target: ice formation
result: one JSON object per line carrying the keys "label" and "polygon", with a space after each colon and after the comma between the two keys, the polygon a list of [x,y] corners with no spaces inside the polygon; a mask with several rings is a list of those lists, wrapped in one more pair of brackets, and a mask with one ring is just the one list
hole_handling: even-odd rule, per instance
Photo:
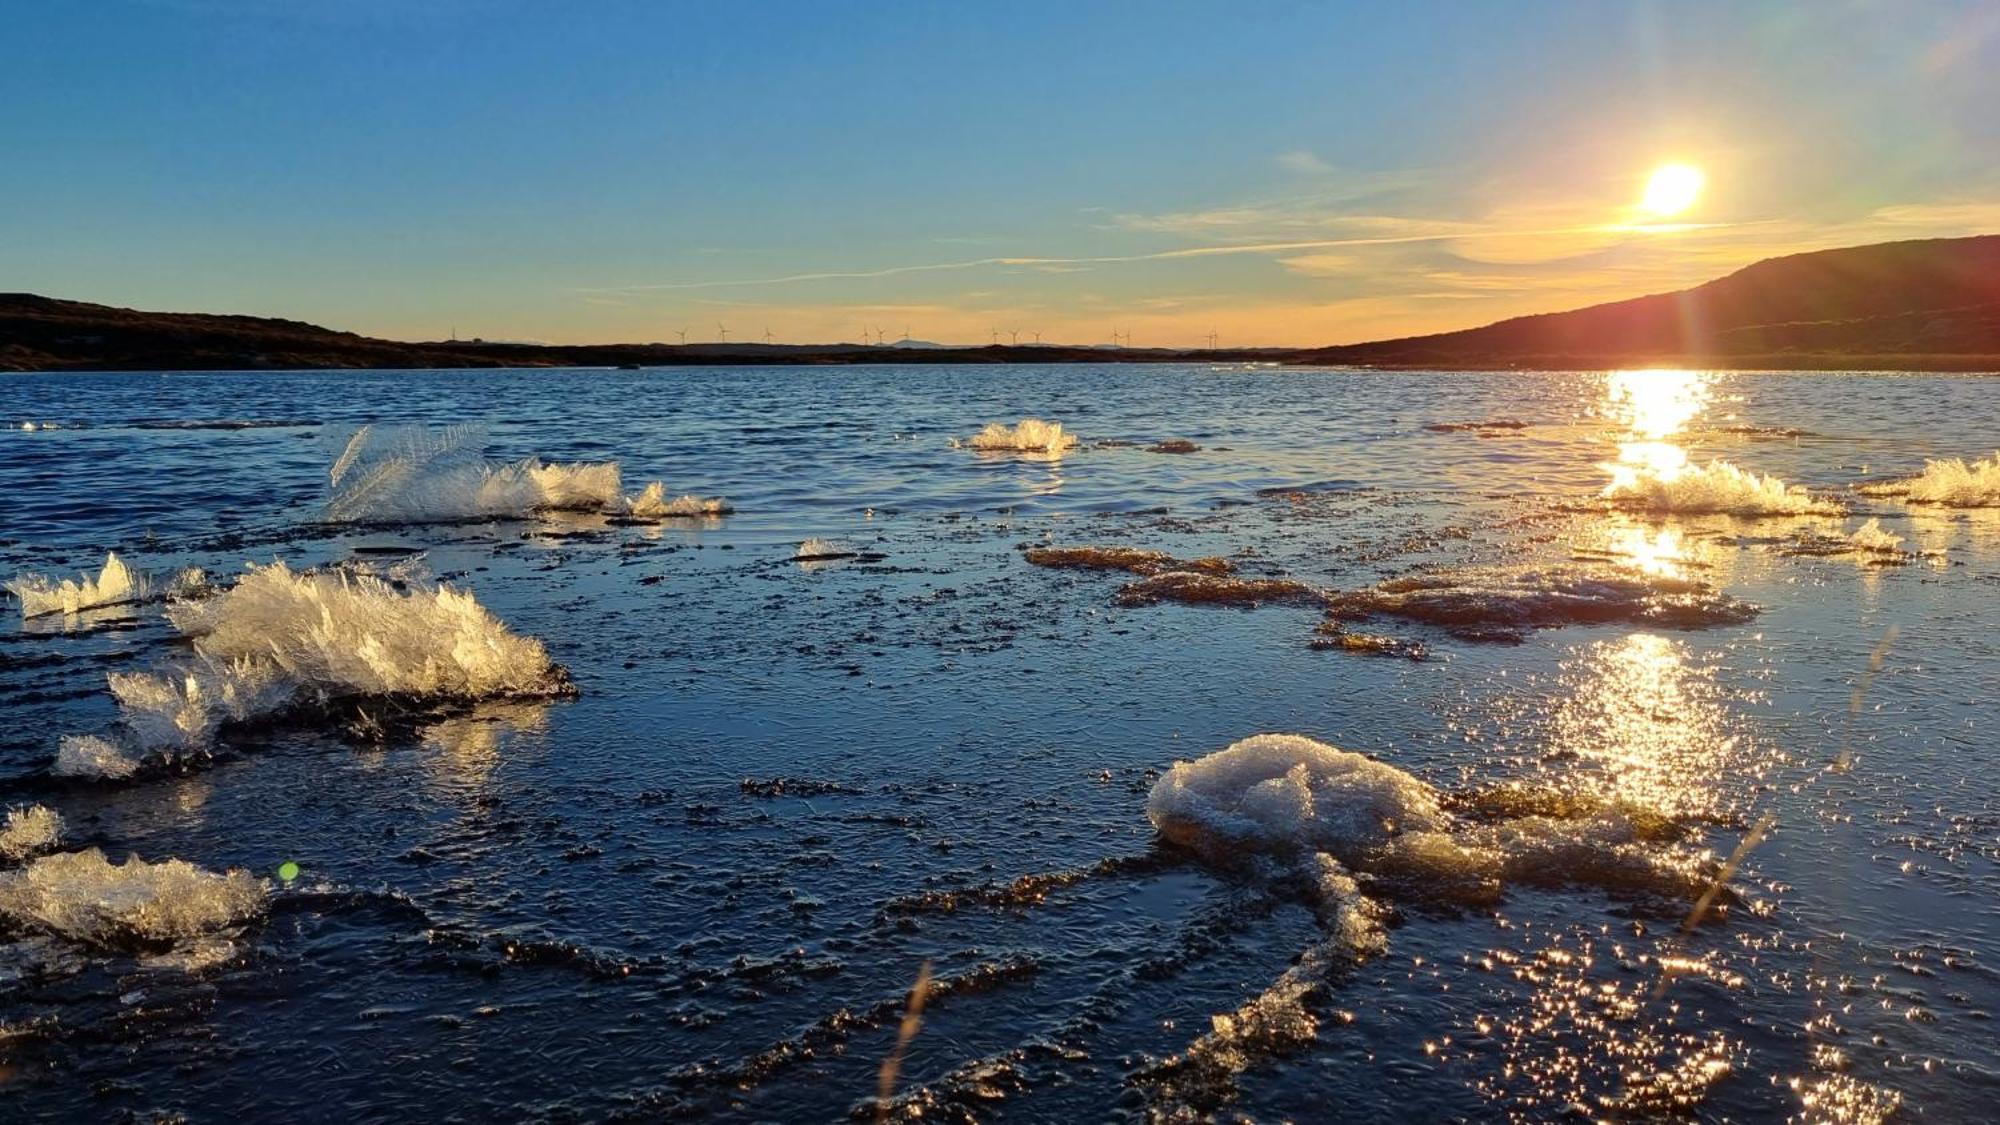
{"label": "ice formation", "polygon": [[73,615],[88,609],[144,601],[150,596],[151,586],[146,576],[130,569],[116,553],[108,553],[104,564],[97,577],[83,576],[55,581],[35,573],[23,573],[6,585],[20,602],[23,618],[29,618],[58,613]]}
{"label": "ice formation", "polygon": [[1858,528],[1847,535],[1847,539],[1858,549],[1869,552],[1880,553],[1902,553],[1902,537],[1885,531],[1881,528],[1879,518],[1870,518]]}
{"label": "ice formation", "polygon": [[1351,865],[1378,853],[1404,832],[1441,832],[1449,822],[1432,787],[1394,767],[1297,735],[1261,733],[1194,762],[1179,762],[1153,786],[1146,811],[1163,838],[1216,866],[1258,870],[1294,881],[1313,905],[1323,933],[1274,983],[1234,1011],[1213,1016],[1210,1029],[1181,1053],[1138,1073],[1158,1119],[1206,1119],[1232,1096],[1238,1076],[1264,1058],[1300,1049],[1315,1040],[1320,1022],[1312,1005],[1343,968],[1380,951],[1386,944],[1382,907],[1364,894]]}
{"label": "ice formation", "polygon": [[1804,488],[1790,485],[1775,476],[1759,474],[1718,459],[1701,466],[1676,466],[1670,471],[1629,471],[1620,466],[1601,495],[1616,507],[1656,513],[1693,514],[1726,514],[1742,516],[1837,514],[1844,510],[1837,502],[1815,497]]}
{"label": "ice formation", "polygon": [[974,450],[1059,453],[1078,445],[1078,436],[1066,431],[1061,423],[1032,418],[1024,418],[1015,426],[1009,427],[1001,423],[990,423],[964,443]]}
{"label": "ice formation", "polygon": [[1400,888],[1421,901],[1462,904],[1492,902],[1508,883],[1544,885],[1578,883],[1677,896],[1699,894],[1708,875],[1708,854],[1670,846],[1681,827],[1670,818],[1614,803],[1585,801],[1486,801],[1445,793],[1393,766],[1298,735],[1258,734],[1193,762],[1179,762],[1156,783],[1148,799],[1148,815],[1163,839],[1216,866],[1275,861],[1292,865],[1329,859],[1366,881]]}
{"label": "ice formation", "polygon": [[1340,972],[1360,958],[1379,952],[1387,944],[1381,909],[1363,894],[1353,876],[1328,856],[1315,857],[1313,874],[1319,922],[1327,937],[1307,947],[1275,982],[1232,1012],[1212,1016],[1210,1029],[1191,1043],[1183,1052],[1137,1073],[1134,1078],[1147,1089],[1153,1121],[1211,1121],[1234,1094],[1238,1077],[1263,1059],[1304,1049],[1317,1038],[1320,1020],[1313,1007]]}
{"label": "ice formation", "polygon": [[1286,881],[1300,889],[1316,911],[1323,933],[1276,982],[1233,1012],[1214,1016],[1211,1029],[1179,1054],[1136,1075],[1147,1089],[1156,1119],[1206,1120],[1233,1096],[1237,1076],[1262,1059],[1304,1047],[1318,1034],[1314,1002],[1345,966],[1382,950],[1387,942],[1378,892],[1433,906],[1491,905],[1509,884],[1586,884],[1642,893],[1696,898],[1714,878],[1712,856],[1673,842],[1678,828],[1665,818],[1601,803],[1515,802],[1522,815],[1507,815],[1504,802],[1485,807],[1445,793],[1393,766],[1295,734],[1259,734],[1192,762],[1179,762],[1157,781],[1148,798],[1147,813],[1163,839],[1208,864]]}
{"label": "ice formation", "polygon": [[1623,569],[1551,565],[1510,568],[1475,568],[1391,579],[1371,588],[1334,595],[1328,612],[1338,620],[1384,615],[1395,616],[1438,626],[1468,639],[1517,639],[1529,630],[1576,624],[1632,623],[1686,629],[1745,622],[1757,615],[1756,607],[1724,595],[1697,579]]}
{"label": "ice formation", "polygon": [[167,618],[191,641],[191,659],[165,669],[108,674],[109,687],[119,703],[125,746],[92,735],[66,738],[58,755],[57,772],[82,776],[124,777],[136,768],[132,752],[169,760],[183,752],[204,749],[225,724],[257,721],[296,707],[321,706],[342,699],[364,697],[427,703],[556,696],[571,691],[566,671],[551,662],[541,641],[513,633],[469,594],[442,585],[404,591],[376,577],[338,572],[295,572],[278,562],[250,568],[232,588],[206,601],[173,603]]}
{"label": "ice formation", "polygon": [[649,483],[641,492],[623,500],[624,513],[635,519],[652,519],[715,516],[726,514],[731,510],[726,501],[720,498],[702,498],[689,493],[669,500],[663,482],[655,481]]}
{"label": "ice formation", "polygon": [[175,858],[153,865],[133,856],[122,865],[109,862],[100,850],[46,855],[18,870],[0,874],[0,916],[14,928],[50,935],[93,948],[123,952],[154,952],[256,919],[263,911],[266,893],[260,881],[241,869],[217,875]]}
{"label": "ice formation", "polygon": [[[500,696],[539,697],[554,693],[566,683],[540,641],[512,633],[470,594],[443,585],[404,592],[381,580],[334,571],[293,572],[281,561],[262,566],[252,565],[233,587],[211,600],[171,605],[168,619],[194,642],[195,653],[210,664],[237,666],[268,661],[303,691],[324,696],[361,695],[472,699]],[[237,673],[236,682],[256,685],[256,673]]]}
{"label": "ice formation", "polygon": [[108,687],[118,703],[121,719],[135,750],[159,753],[169,758],[206,747],[224,723],[249,721],[280,711],[291,702],[295,685],[277,665],[261,660],[213,662],[201,660],[187,666],[160,672],[108,672]]}
{"label": "ice formation", "polygon": [[858,553],[842,543],[821,538],[809,538],[801,542],[792,560],[801,563],[851,558]]}
{"label": "ice formation", "polygon": [[1178,763],[1156,783],[1148,798],[1147,814],[1165,839],[1216,861],[1243,854],[1276,854],[1291,858],[1323,852],[1348,865],[1381,849],[1400,831],[1439,831],[1447,821],[1432,787],[1392,766],[1297,735],[1262,733],[1194,762]]}
{"label": "ice formation", "polygon": [[620,503],[619,468],[615,462],[551,464],[528,458],[523,461],[450,465],[428,470],[421,464],[385,463],[338,490],[327,502],[324,515],[331,522],[415,523],[484,518],[520,518],[546,510],[606,510]]}
{"label": "ice formation", "polygon": [[1823,556],[1853,555],[1872,565],[1901,565],[1914,559],[1913,553],[1905,549],[1902,537],[1882,529],[1878,518],[1870,518],[1850,533],[1837,526],[1830,532],[1815,528],[1800,531],[1781,552],[1790,555]]}
{"label": "ice formation", "polygon": [[10,808],[0,826],[0,861],[19,863],[33,856],[52,850],[60,844],[64,829],[62,818],[53,810],[41,805]]}
{"label": "ice formation", "polygon": [[2000,451],[1990,458],[1972,461],[1956,458],[1927,461],[1923,472],[1916,477],[1862,486],[1857,490],[1867,495],[1900,497],[1912,502],[1954,507],[2000,507]]}
{"label": "ice formation", "polygon": [[116,780],[128,777],[138,770],[141,762],[123,747],[101,736],[90,734],[64,735],[60,740],[56,759],[51,768],[51,774],[63,777]]}
{"label": "ice formation", "polygon": [[1708,407],[1716,386],[1713,373],[1661,369],[1616,371],[1607,374],[1607,415],[1626,426],[1616,462],[1604,465],[1612,479],[1600,495],[1613,506],[1656,513],[1725,514],[1744,516],[1836,514],[1843,510],[1837,503],[1812,496],[1804,489],[1718,459],[1699,466],[1691,464],[1686,450],[1676,440]]}
{"label": "ice formation", "polygon": [[600,512],[646,519],[723,514],[729,509],[723,501],[687,495],[670,500],[662,482],[652,482],[636,495],[623,494],[620,467],[616,462],[546,462],[536,457],[513,461],[485,460],[480,454],[484,433],[475,427],[370,426],[361,427],[347,439],[329,469],[330,496],[323,515],[330,522],[412,523],[492,518],[525,518],[539,512],[566,511]]}

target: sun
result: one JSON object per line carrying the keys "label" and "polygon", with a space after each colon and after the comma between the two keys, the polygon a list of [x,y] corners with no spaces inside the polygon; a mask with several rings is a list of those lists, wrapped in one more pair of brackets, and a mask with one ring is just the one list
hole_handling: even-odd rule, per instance
{"label": "sun", "polygon": [[1684,212],[1695,203],[1705,183],[1705,177],[1700,169],[1684,163],[1668,163],[1654,170],[1647,183],[1640,205],[1643,211],[1656,218],[1669,218]]}

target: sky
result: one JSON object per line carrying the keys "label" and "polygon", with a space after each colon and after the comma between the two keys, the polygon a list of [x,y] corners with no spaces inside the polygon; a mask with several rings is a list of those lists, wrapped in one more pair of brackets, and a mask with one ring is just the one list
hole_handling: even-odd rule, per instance
{"label": "sky", "polygon": [[[1117,334],[1141,346],[1322,345],[1417,334],[1684,287],[1771,255],[1879,241],[2000,231],[2000,3],[1973,2],[1546,2],[920,3],[435,0],[0,0],[0,288],[132,307],[284,316],[386,337],[583,341],[772,340],[797,343],[887,339],[1107,343]],[[1673,161],[1700,168],[1705,184],[1693,207],[1665,222],[1636,208],[1652,170]]]}

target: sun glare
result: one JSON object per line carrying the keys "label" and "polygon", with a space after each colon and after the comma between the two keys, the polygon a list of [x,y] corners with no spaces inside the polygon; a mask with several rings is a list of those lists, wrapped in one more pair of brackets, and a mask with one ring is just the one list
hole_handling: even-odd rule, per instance
{"label": "sun glare", "polygon": [[1645,477],[1669,482],[1677,478],[1688,464],[1688,454],[1677,438],[1709,405],[1714,375],[1704,372],[1677,370],[1621,370],[1608,373],[1605,416],[1627,429],[1619,441],[1619,461],[1603,466],[1613,474],[1613,488],[1628,487]]}
{"label": "sun glare", "polygon": [[1704,185],[1705,177],[1700,169],[1681,163],[1670,163],[1657,168],[1649,179],[1641,201],[1641,208],[1650,215],[1660,218],[1672,217],[1685,211],[1695,203]]}

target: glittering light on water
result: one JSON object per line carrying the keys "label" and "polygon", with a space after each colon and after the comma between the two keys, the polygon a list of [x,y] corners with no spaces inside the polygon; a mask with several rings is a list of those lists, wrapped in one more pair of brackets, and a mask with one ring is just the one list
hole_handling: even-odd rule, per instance
{"label": "glittering light on water", "polygon": [[1686,578],[1688,555],[1680,530],[1672,527],[1647,528],[1629,526],[1614,529],[1608,547],[1609,551],[1645,574],[1676,578]]}
{"label": "glittering light on water", "polygon": [[1617,969],[1634,951],[1582,938],[1573,950],[1559,942],[1523,958],[1509,958],[1506,975],[1530,992],[1518,1010],[1481,1016],[1475,1027],[1499,1049],[1498,1069],[1477,1084],[1487,1096],[1511,1106],[1513,1120],[1562,1117],[1627,1119],[1683,1115],[1703,1103],[1712,1087],[1735,1070],[1743,1045],[1722,1032],[1704,1030],[1696,1013],[1671,1005],[1648,1006],[1641,984],[1619,978]]}
{"label": "glittering light on water", "polygon": [[1687,467],[1687,451],[1672,440],[1708,407],[1713,391],[1714,373],[1665,369],[1613,371],[1607,375],[1605,415],[1625,428],[1628,436],[1620,441],[1618,462],[1604,466],[1613,476],[1612,487],[1631,486],[1644,475],[1671,482]]}
{"label": "glittering light on water", "polygon": [[1734,790],[1721,784],[1724,774],[1753,778],[1757,763],[1744,761],[1736,729],[1712,665],[1692,659],[1684,641],[1641,631],[1586,650],[1574,691],[1557,708],[1551,735],[1557,756],[1582,766],[1571,780],[1604,798],[1673,817],[1725,816],[1730,810]]}

